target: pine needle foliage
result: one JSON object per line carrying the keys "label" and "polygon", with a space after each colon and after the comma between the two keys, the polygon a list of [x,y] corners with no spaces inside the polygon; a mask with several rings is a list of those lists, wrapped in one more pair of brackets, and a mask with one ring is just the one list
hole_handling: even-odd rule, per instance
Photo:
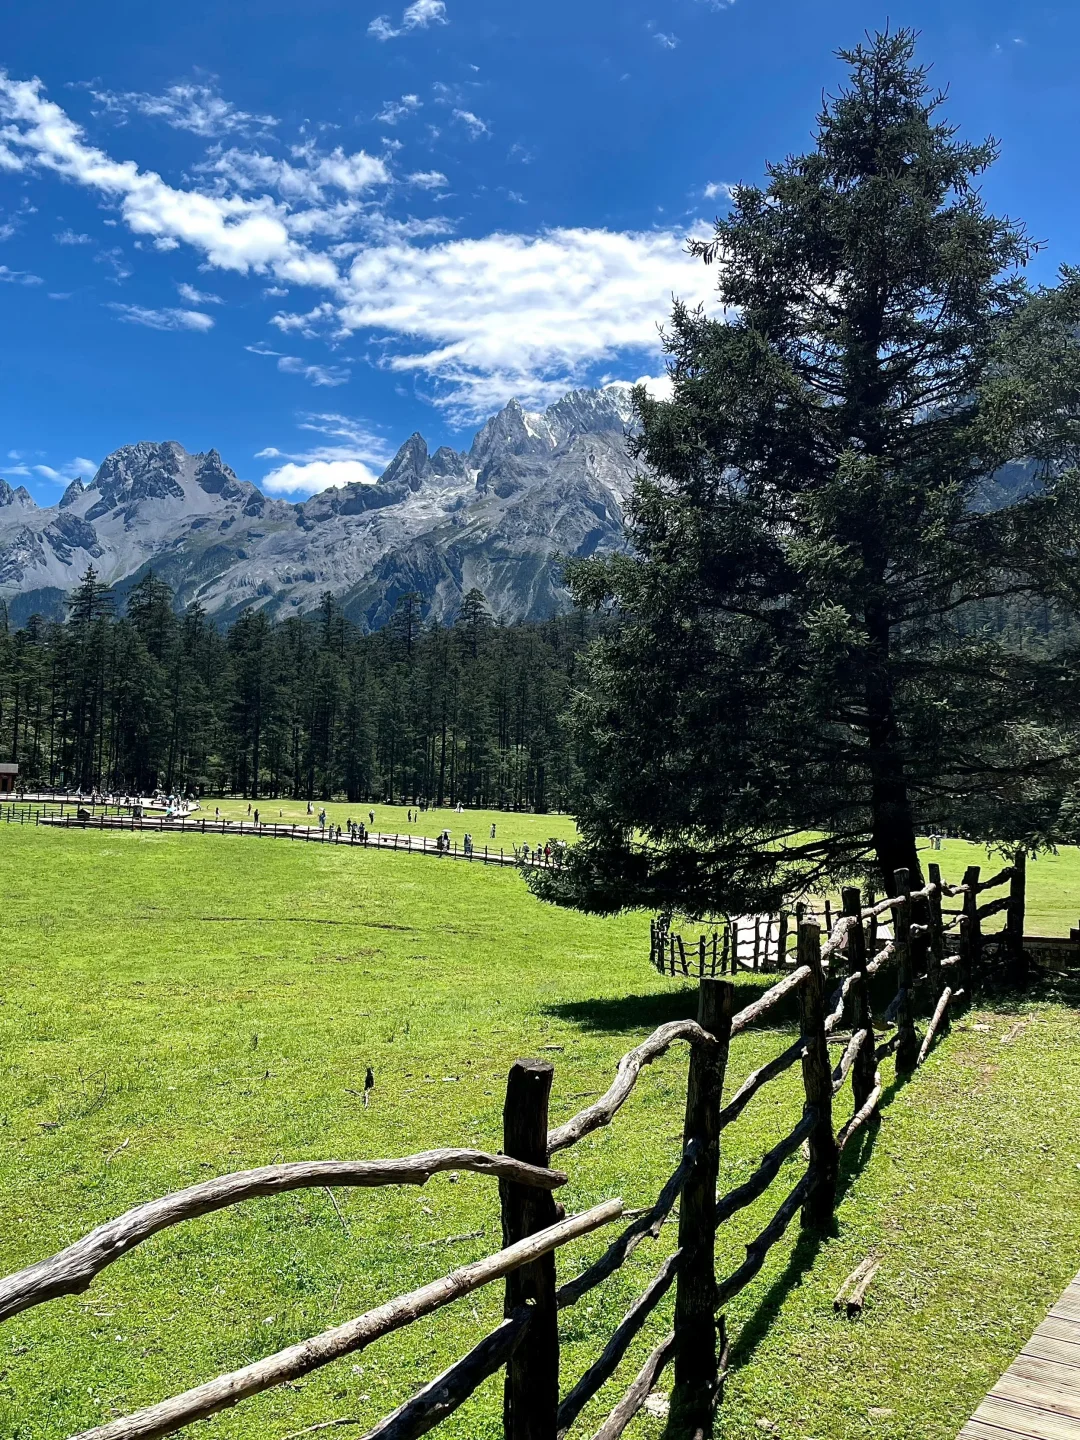
{"label": "pine needle foliage", "polygon": [[[1068,837],[1078,767],[1076,610],[1080,597],[1080,479],[1075,468],[1080,430],[1080,274],[1066,269],[1052,288],[1030,286],[1024,269],[1037,247],[1020,223],[990,213],[978,188],[998,146],[961,139],[916,55],[915,33],[900,29],[841,53],[849,78],[821,109],[814,150],[769,166],[764,186],[736,186],[730,212],[693,251],[716,270],[723,316],[676,305],[665,340],[674,393],[664,401],[636,391],[642,470],[630,513],[631,553],[570,567],[577,602],[612,610],[620,619],[593,647],[591,690],[576,703],[586,780],[577,806],[583,839],[566,874],[536,880],[545,897],[599,911],[642,905],[702,914],[772,905],[815,884],[862,873],[888,885],[898,866],[919,875],[916,829],[935,823],[980,840],[1037,845]],[[1046,643],[1019,644],[993,611],[1053,614]]]}

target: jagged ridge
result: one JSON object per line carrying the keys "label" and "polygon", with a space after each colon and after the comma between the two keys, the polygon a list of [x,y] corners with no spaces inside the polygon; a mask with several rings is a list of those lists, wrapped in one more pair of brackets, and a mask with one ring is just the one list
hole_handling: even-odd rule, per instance
{"label": "jagged ridge", "polygon": [[401,594],[416,589],[433,619],[452,619],[467,589],[483,589],[496,616],[506,620],[542,618],[567,604],[554,555],[583,555],[622,546],[622,512],[635,468],[627,447],[631,413],[626,387],[572,391],[542,413],[527,412],[514,400],[482,426],[467,452],[441,447],[431,454],[419,433],[409,437],[375,485],[352,484],[322,492],[299,504],[273,498],[236,476],[215,450],[192,456],[177,442],[138,442],[111,453],[88,485],[74,480],[56,506],[39,508],[24,488],[0,480],[0,594],[16,623],[34,612],[62,614],[64,598],[91,562],[107,582],[124,591],[151,567],[187,602],[197,598],[209,612],[227,621],[248,606],[264,607],[275,617],[311,610],[327,589],[338,595],[350,616],[372,628],[385,622]]}

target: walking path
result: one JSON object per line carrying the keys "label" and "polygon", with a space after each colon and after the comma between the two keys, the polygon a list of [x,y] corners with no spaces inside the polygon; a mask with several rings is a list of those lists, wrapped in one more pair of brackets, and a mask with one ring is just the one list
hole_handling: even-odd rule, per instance
{"label": "walking path", "polygon": [[1080,1440],[1080,1276],[1075,1277],[1016,1359],[990,1392],[961,1432],[957,1440]]}

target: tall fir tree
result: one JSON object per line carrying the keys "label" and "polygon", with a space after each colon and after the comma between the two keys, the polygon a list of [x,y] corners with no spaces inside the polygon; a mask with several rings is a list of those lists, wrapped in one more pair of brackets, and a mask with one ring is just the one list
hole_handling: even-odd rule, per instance
{"label": "tall fir tree", "polygon": [[915,54],[915,35],[902,29],[842,53],[850,78],[820,112],[815,150],[770,166],[766,186],[740,185],[713,238],[692,247],[717,273],[723,318],[677,305],[666,341],[674,393],[666,402],[636,391],[644,472],[630,508],[631,554],[571,566],[571,584],[580,603],[613,609],[620,621],[591,657],[592,688],[578,703],[576,725],[586,777],[578,803],[583,838],[566,873],[536,882],[545,896],[601,911],[639,904],[704,913],[771,905],[826,879],[868,872],[889,887],[898,867],[919,875],[916,830],[935,821],[984,840],[1037,843],[1063,835],[1062,798],[1077,775],[1076,646],[1060,643],[1039,656],[985,627],[986,607],[1010,600],[1075,614],[1080,597],[1077,447],[1080,410],[1080,276],[1066,271],[1055,288],[1031,291],[1022,274],[1034,248],[1021,224],[989,214],[979,188],[997,146],[959,139]]}

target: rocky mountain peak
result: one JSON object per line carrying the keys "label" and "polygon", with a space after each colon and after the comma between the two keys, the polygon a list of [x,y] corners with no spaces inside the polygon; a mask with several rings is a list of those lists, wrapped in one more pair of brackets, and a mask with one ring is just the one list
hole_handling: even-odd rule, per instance
{"label": "rocky mountain peak", "polygon": [[37,508],[33,499],[23,485],[13,489],[8,482],[0,478],[0,507],[7,507],[12,506]]}
{"label": "rocky mountain peak", "polygon": [[64,509],[69,507],[77,501],[85,492],[86,488],[81,478],[76,478],[66,488],[59,502],[59,508]]}

